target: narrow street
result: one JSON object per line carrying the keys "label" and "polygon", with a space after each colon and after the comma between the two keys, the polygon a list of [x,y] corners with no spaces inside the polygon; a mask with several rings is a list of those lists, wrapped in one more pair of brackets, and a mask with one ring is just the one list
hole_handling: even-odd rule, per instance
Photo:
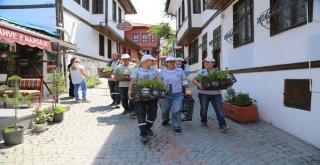
{"label": "narrow street", "polygon": [[122,114],[123,109],[114,109],[108,106],[111,102],[106,92],[108,87],[105,79],[102,84],[88,91],[90,103],[76,103],[72,100],[65,100],[63,97],[62,104],[71,104],[71,110],[65,114],[65,120],[61,123],[50,125],[48,130],[42,133],[33,133],[31,130],[26,132],[24,143],[13,147],[8,147],[1,143],[0,148],[0,164],[86,164],[126,164],[130,165],[151,164],[186,164],[223,164],[227,165],[232,164],[242,164],[246,165],[251,164],[257,165],[268,164],[295,164],[300,165],[305,164],[320,165],[320,151],[314,147],[262,121],[251,124],[239,124],[227,119],[230,128],[229,132],[223,133],[219,131],[217,122],[211,106],[209,113],[210,117],[208,127],[204,127],[200,124],[198,99],[194,96],[196,101],[192,122],[183,122],[181,135],[176,135],[171,127],[163,127],[161,124],[161,114],[158,110],[158,116],[155,124],[153,128],[155,134],[149,143],[145,144],[141,143],[138,131],[138,127],[136,119]]}

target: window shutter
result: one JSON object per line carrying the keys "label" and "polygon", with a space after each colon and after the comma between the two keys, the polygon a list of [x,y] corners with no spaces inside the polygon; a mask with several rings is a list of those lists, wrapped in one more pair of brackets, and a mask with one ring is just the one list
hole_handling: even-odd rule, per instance
{"label": "window shutter", "polygon": [[285,106],[299,109],[310,111],[311,107],[311,93],[309,90],[309,79],[285,79],[284,92],[284,104]]}

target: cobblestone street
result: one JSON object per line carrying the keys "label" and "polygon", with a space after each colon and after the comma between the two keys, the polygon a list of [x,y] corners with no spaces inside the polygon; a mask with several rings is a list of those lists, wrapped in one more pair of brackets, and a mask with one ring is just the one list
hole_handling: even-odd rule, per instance
{"label": "cobblestone street", "polygon": [[34,133],[30,130],[25,133],[24,143],[16,146],[10,147],[4,146],[3,141],[0,145],[0,164],[86,164],[127,164],[131,165],[150,164],[186,164],[223,164],[227,165],[232,164],[252,164],[256,165],[265,164],[298,164],[296,165],[309,164],[320,165],[320,150],[262,121],[251,124],[239,124],[227,119],[230,129],[227,133],[220,132],[211,106],[209,113],[210,117],[208,127],[203,127],[200,122],[198,100],[194,94],[196,104],[194,110],[193,121],[182,123],[182,135],[176,135],[171,127],[165,127],[161,126],[161,114],[158,110],[158,116],[155,124],[153,128],[155,134],[149,143],[145,144],[141,144],[136,119],[122,114],[123,109],[114,109],[108,106],[111,102],[106,92],[108,90],[106,81],[103,79],[103,84],[88,91],[88,97],[91,103],[76,103],[72,100],[63,100],[61,104],[71,104],[71,110],[65,114],[65,118],[62,123],[50,125],[48,130],[42,133]]}

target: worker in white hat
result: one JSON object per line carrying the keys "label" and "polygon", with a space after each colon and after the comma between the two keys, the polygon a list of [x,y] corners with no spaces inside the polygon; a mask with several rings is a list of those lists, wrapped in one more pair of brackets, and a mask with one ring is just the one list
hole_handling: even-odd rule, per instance
{"label": "worker in white hat", "polygon": [[[140,132],[141,140],[144,143],[148,142],[150,137],[153,136],[153,132],[151,129],[152,126],[155,121],[157,114],[157,106],[158,102],[157,98],[152,100],[142,101],[135,101],[134,104],[135,111],[137,115],[137,119],[139,127]],[[132,72],[130,76],[131,80],[129,87],[129,91],[128,92],[130,100],[131,98],[131,89],[132,85],[137,83],[143,80],[156,80],[161,81],[159,75],[159,71],[156,69],[152,68],[153,64],[153,61],[158,60],[151,55],[144,54],[146,55],[143,55],[140,61],[141,61],[141,67],[137,68]]]}
{"label": "worker in white hat", "polygon": [[[130,80],[126,80],[128,81],[119,81],[119,90],[121,101],[122,106],[124,110],[122,113],[124,115],[129,113],[131,117],[132,116],[135,116],[134,107],[133,101],[129,100],[128,93],[129,88]],[[114,69],[114,73],[117,74],[128,74],[130,75],[133,70],[136,66],[135,64],[130,62],[130,55],[128,54],[122,54],[121,57],[121,64]]]}
{"label": "worker in white hat", "polygon": [[185,59],[181,57],[177,57],[175,62],[176,66],[180,68],[185,72],[186,76],[187,76],[191,73],[189,68],[186,63]]}
{"label": "worker in white hat", "polygon": [[188,82],[186,76],[181,68],[176,67],[175,62],[175,58],[171,56],[170,56],[166,58],[166,68],[162,69],[160,73],[160,77],[161,79],[166,85],[171,84],[172,86],[172,95],[168,97],[164,98],[160,100],[160,105],[162,112],[162,121],[163,119],[162,125],[165,126],[169,125],[170,115],[171,113],[172,126],[177,134],[181,134],[182,133],[181,124],[181,108],[183,104],[184,95],[183,86],[186,88],[188,87]]}
{"label": "worker in white hat", "polygon": [[[207,113],[209,106],[209,102],[211,102],[217,117],[219,123],[219,127],[221,131],[225,131],[228,129],[224,114],[222,111],[222,100],[221,91],[219,90],[204,90],[204,89],[201,83],[199,82],[194,78],[192,81],[197,87],[199,91],[198,97],[200,102],[200,115],[202,124],[205,126],[207,125]],[[199,75],[208,75],[208,73],[215,70],[213,67],[215,62],[215,59],[209,56],[203,60],[203,63],[205,68],[200,70],[196,73],[196,77]]]}

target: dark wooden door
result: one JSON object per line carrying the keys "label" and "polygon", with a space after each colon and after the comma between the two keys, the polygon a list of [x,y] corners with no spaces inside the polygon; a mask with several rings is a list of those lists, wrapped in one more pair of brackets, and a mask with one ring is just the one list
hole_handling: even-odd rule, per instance
{"label": "dark wooden door", "polygon": [[216,68],[220,70],[221,70],[220,62],[221,64],[220,57],[220,51],[221,53],[220,49],[213,51],[213,57],[215,60],[214,68]]}

